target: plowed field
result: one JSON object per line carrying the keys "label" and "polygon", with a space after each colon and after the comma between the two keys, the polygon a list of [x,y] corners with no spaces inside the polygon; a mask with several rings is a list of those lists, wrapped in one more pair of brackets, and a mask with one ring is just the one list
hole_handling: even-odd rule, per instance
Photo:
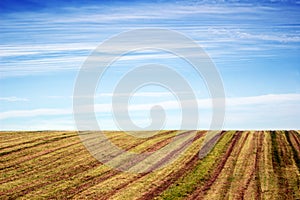
{"label": "plowed field", "polygon": [[[219,139],[208,155],[200,159],[199,152],[205,137],[206,131],[198,131],[192,142],[184,152],[179,154],[174,153],[169,155],[178,157],[175,161],[163,168],[151,172],[140,174],[119,171],[103,164],[90,155],[81,141],[77,132],[49,131],[39,132],[0,132],[0,199],[130,199],[215,199],[300,199],[300,131],[221,131]],[[167,145],[176,134],[190,134],[192,131],[163,131],[149,138],[135,138],[124,133],[124,132],[105,132],[105,134],[115,145],[125,150],[138,153],[155,151]]]}

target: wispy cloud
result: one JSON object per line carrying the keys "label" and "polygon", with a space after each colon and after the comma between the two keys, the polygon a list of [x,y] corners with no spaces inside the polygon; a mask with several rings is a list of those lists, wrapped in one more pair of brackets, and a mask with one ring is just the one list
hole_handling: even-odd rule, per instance
{"label": "wispy cloud", "polygon": [[[297,120],[300,115],[300,94],[271,94],[267,95],[255,96],[250,97],[230,98],[226,98],[226,104],[227,106],[225,128],[250,128],[254,129],[267,128],[288,128],[282,123],[289,119],[289,125],[294,128],[299,128]],[[23,110],[17,110],[2,112],[0,114],[0,119],[3,120],[14,118],[23,118],[45,116],[43,117],[60,116],[71,116],[73,112],[71,108],[65,109],[55,109],[41,108],[43,109]],[[129,105],[129,110],[133,115],[132,121],[139,121],[145,123],[150,119],[142,113],[148,113],[154,104],[146,103]],[[208,128],[209,124],[208,118],[211,116],[210,109],[212,108],[211,99],[198,99],[198,108],[201,114],[201,119],[204,119],[205,124],[202,124],[202,128],[204,127]],[[100,121],[110,121],[112,118],[111,113],[112,111],[111,104],[95,104],[94,107],[95,113],[102,116]],[[163,107],[166,112],[175,111],[181,111],[180,102],[175,101],[162,101],[156,104]],[[181,117],[174,114],[170,116],[177,118],[177,123]],[[269,124],[274,124],[278,123],[278,127],[273,127]],[[189,109],[189,104],[185,104],[185,109]],[[110,124],[110,127],[115,127],[114,125]],[[87,109],[82,108],[83,112]],[[108,116],[103,114],[108,113]],[[123,113],[116,113],[121,115]]]}
{"label": "wispy cloud", "polygon": [[[74,74],[94,49],[103,41],[118,33],[138,28],[167,28],[181,32],[196,41],[210,56],[221,74],[227,91],[235,94],[235,98],[227,98],[227,127],[234,127],[269,127],[273,126],[284,127],[299,127],[297,120],[299,116],[299,96],[295,94],[283,94],[291,92],[299,92],[299,76],[298,59],[300,39],[299,34],[299,4],[288,1],[276,1],[250,2],[244,3],[240,1],[204,1],[153,2],[115,3],[98,3],[93,1],[87,5],[73,2],[63,3],[53,6],[57,3],[45,3],[48,9],[32,9],[27,6],[21,8],[20,12],[0,12],[1,29],[0,52],[0,81],[2,96],[0,100],[7,107],[3,107],[0,116],[0,129],[17,126],[16,124],[25,126],[40,122],[45,123],[49,119],[47,126],[51,127],[51,122],[60,123],[55,119],[68,118],[60,127],[71,127],[72,116],[71,97],[75,80]],[[112,69],[106,73],[108,81],[103,87],[105,93],[95,95],[95,111],[107,125],[112,120],[110,98],[114,95],[118,97],[128,94],[114,94],[109,92],[114,80],[126,72],[128,66],[133,67],[154,61],[171,67],[178,71],[190,82],[193,89],[198,90],[199,86],[195,77],[177,57],[171,54],[160,52],[136,52],[123,56],[117,61]],[[167,111],[174,112],[180,109],[180,105],[169,94],[161,92],[144,92],[134,94],[139,99],[136,103],[130,104],[129,108],[136,121],[144,122],[148,120],[145,116],[154,104],[149,101],[151,97]],[[211,109],[211,103],[209,99],[198,99],[199,110],[206,113]],[[119,53],[120,47],[127,48],[125,41],[120,44],[110,46],[112,53],[104,56],[113,58]],[[259,92],[266,94],[276,92],[281,94],[255,96],[258,92],[252,83],[254,77],[265,77],[255,81],[260,85]],[[191,47],[182,45],[180,50],[189,52],[189,56],[198,56]],[[31,99],[25,105],[10,102],[28,101],[22,97],[23,93]],[[39,75],[53,75],[47,77],[47,84],[39,86],[43,77]],[[177,114],[172,117],[174,127],[178,121]],[[204,114],[204,120],[207,124],[211,116]],[[38,101],[48,95],[53,96],[44,101]],[[170,43],[168,47],[174,47],[175,41]],[[244,72],[237,74],[231,74],[237,71]],[[240,88],[249,88],[249,92]],[[236,97],[250,95],[254,97]]]}
{"label": "wispy cloud", "polygon": [[30,101],[26,98],[21,98],[13,96],[9,96],[11,97],[0,97],[0,101],[14,102],[21,101]]}
{"label": "wispy cloud", "polygon": [[281,32],[267,32],[266,34],[256,33],[245,32],[245,31],[237,29],[233,29],[217,28],[219,29],[214,28],[210,28],[211,33],[215,34],[216,35],[226,36],[230,38],[242,39],[247,40],[260,40],[271,41],[288,43],[289,42],[300,42],[300,38],[298,34],[296,33],[291,33],[289,34]]}
{"label": "wispy cloud", "polygon": [[[250,59],[255,56],[260,57],[274,55],[274,50],[290,49],[293,43],[299,43],[300,39],[297,31],[289,28],[289,33],[279,27],[275,31],[261,27],[257,30],[257,24],[262,18],[275,28],[288,16],[284,16],[278,21],[274,21],[281,8],[270,5],[249,4],[236,3],[228,4],[224,3],[214,4],[209,2],[195,3],[173,3],[168,2],[163,3],[158,7],[169,7],[165,10],[158,9],[157,5],[153,3],[141,3],[133,5],[121,5],[117,7],[104,5],[94,5],[74,7],[68,6],[60,8],[60,12],[54,14],[47,10],[35,12],[23,12],[12,15],[3,15],[1,22],[2,28],[1,32],[0,53],[1,74],[0,78],[13,76],[28,75],[69,70],[77,70],[88,55],[100,42],[119,32],[133,28],[154,27],[172,28],[183,32],[192,37],[210,53],[211,57],[218,60],[232,56],[230,60],[243,59]],[[288,19],[291,25],[296,24],[297,13],[295,9],[290,8],[287,12],[293,16]],[[127,56],[121,59],[125,60],[149,59],[154,55],[145,55],[143,56]],[[262,41],[282,43],[289,43],[289,46],[280,46],[280,44],[273,44],[268,47]],[[157,54],[156,58],[166,59],[171,56]],[[243,56],[240,52],[252,52]],[[191,21],[194,23],[182,23],[182,21]],[[250,41],[255,47],[249,46]],[[195,19],[200,20],[195,23]],[[260,29],[265,31],[261,33]]]}
{"label": "wispy cloud", "polygon": [[23,130],[21,131],[36,130],[76,130],[76,128],[73,120],[71,117],[67,117],[59,116],[59,117],[43,119],[44,118],[37,118],[22,120],[20,122],[12,124],[10,123],[1,123],[0,126],[0,130]]}
{"label": "wispy cloud", "polygon": [[63,115],[71,114],[72,112],[72,110],[66,109],[55,109],[45,108],[40,108],[42,109],[23,110],[14,110],[2,112],[0,114],[0,120],[12,118],[29,117],[45,116],[49,116],[56,115],[56,116]]}

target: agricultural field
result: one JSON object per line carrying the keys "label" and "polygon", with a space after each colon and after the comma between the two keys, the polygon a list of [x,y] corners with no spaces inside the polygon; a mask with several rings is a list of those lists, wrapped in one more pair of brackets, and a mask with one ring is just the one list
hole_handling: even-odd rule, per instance
{"label": "agricultural field", "polygon": [[[120,171],[100,163],[90,154],[81,141],[77,132],[59,131],[43,131],[39,132],[0,132],[0,199],[124,199],[222,199],[300,199],[300,131],[220,131],[220,139],[208,155],[200,159],[198,154],[204,140],[206,131],[197,131],[193,140],[182,154],[176,154],[177,159],[165,167],[154,171],[140,174]],[[111,132],[104,133],[114,144],[127,151],[138,152],[147,152],[155,151],[167,145],[176,134],[190,134],[192,131],[163,131],[148,138],[136,138],[121,132]]]}

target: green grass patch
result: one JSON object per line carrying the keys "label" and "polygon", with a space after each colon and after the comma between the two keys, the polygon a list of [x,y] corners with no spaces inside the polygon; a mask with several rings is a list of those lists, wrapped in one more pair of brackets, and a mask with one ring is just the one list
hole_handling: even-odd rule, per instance
{"label": "green grass patch", "polygon": [[166,190],[158,197],[155,199],[164,199],[169,200],[178,199],[182,199],[186,197],[194,191],[198,187],[210,178],[210,174],[214,171],[213,170],[217,163],[216,161],[226,152],[228,146],[234,135],[235,131],[229,131],[221,137],[221,138],[208,155],[201,160],[199,160],[195,168],[189,173],[185,176],[179,179]]}

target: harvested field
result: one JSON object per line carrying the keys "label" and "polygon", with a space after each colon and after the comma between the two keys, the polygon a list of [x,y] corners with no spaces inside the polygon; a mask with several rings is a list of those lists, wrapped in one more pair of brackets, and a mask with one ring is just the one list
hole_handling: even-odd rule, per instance
{"label": "harvested field", "polygon": [[[178,156],[176,160],[165,167],[148,173],[138,174],[122,172],[102,164],[87,151],[76,132],[60,131],[43,131],[39,132],[0,132],[0,199],[131,199],[279,199],[300,199],[300,131],[223,131],[218,134],[216,145],[206,156],[199,158],[199,152],[205,137],[206,131],[197,131],[193,141],[184,152],[177,151],[159,158],[158,165],[170,156]],[[176,134],[189,134],[193,131],[163,131],[148,138],[135,138],[122,132],[111,132],[104,133],[115,145],[125,150],[138,153],[147,152],[153,152],[166,146]],[[131,163],[132,167],[145,158],[141,157],[136,163]],[[108,152],[115,156],[121,156],[112,152]],[[88,131],[83,134],[90,134]]]}

